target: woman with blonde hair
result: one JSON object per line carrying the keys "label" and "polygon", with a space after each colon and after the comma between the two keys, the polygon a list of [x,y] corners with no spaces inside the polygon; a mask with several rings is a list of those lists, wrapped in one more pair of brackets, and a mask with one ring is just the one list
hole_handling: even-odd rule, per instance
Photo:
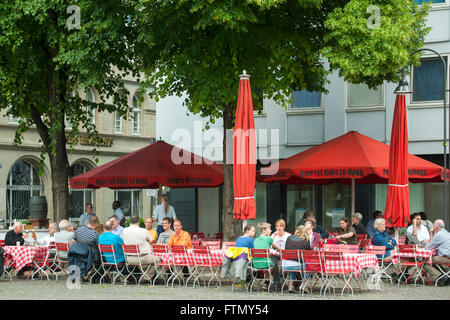
{"label": "woman with blonde hair", "polygon": [[[296,227],[294,235],[291,235],[286,241],[285,250],[311,250],[310,245],[310,237],[304,225],[300,225]],[[297,261],[283,260],[282,263],[283,270],[290,271],[297,271],[301,270],[301,264]],[[294,281],[298,280],[297,279],[297,272],[289,272],[290,281],[289,288],[289,292],[295,292]],[[304,285],[304,280],[302,280],[302,285]]]}

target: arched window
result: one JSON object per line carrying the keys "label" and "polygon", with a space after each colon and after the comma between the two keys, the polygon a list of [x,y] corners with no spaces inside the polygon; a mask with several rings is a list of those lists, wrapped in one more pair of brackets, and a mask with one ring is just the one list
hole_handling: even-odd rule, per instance
{"label": "arched window", "polygon": [[27,161],[21,160],[15,162],[10,171],[7,178],[6,199],[7,219],[10,226],[15,219],[22,220],[29,219],[30,211],[30,200],[32,196],[40,196],[44,195],[44,187],[38,173],[37,168]]}
{"label": "arched window", "polygon": [[[69,218],[78,218],[84,213],[85,209],[87,203],[94,203],[94,189],[73,189],[70,194],[69,201]],[[89,170],[83,165],[79,163],[75,163],[71,168],[71,178],[79,175]]]}

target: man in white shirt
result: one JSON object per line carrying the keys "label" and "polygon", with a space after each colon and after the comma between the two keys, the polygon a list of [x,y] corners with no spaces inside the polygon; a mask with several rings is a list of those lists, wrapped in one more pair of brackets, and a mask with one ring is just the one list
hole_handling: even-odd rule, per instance
{"label": "man in white shirt", "polygon": [[43,239],[38,239],[36,240],[36,244],[42,246],[49,246],[51,242],[55,242],[54,235],[57,231],[57,224],[53,222],[49,224],[49,234],[42,238]]}
{"label": "man in white shirt", "polygon": [[117,235],[121,237],[122,237],[123,232],[124,228],[119,224],[119,220],[117,216],[116,217],[115,215],[110,218],[109,217],[109,221],[111,221],[113,225],[112,233]]}
{"label": "man in white shirt", "polygon": [[430,238],[430,235],[427,228],[423,225],[422,224],[421,216],[419,213],[415,213],[411,216],[412,218],[412,223],[407,229],[407,235],[412,236],[417,238],[418,242],[422,244],[429,242]]}
{"label": "man in white shirt", "polygon": [[[130,226],[124,229],[122,235],[124,245],[139,245],[140,255],[141,253],[140,260],[141,264],[146,266],[142,269],[146,270],[147,265],[152,265],[148,269],[146,273],[148,279],[152,278],[156,271],[155,264],[159,263],[161,262],[161,258],[150,253],[151,249],[150,244],[152,243],[153,239],[148,231],[144,228],[139,228],[139,217],[133,215],[130,218]],[[139,265],[139,257],[131,255],[127,255],[126,258],[128,264],[135,265]]]}

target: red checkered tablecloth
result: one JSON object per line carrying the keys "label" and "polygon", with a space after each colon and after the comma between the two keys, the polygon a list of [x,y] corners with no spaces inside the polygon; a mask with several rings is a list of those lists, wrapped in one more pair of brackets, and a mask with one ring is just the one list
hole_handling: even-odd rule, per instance
{"label": "red checkered tablecloth", "polygon": [[[428,263],[432,264],[432,256],[436,255],[437,251],[437,249],[429,250],[420,247],[416,247],[416,254],[418,258],[423,258],[427,259]],[[392,262],[395,264],[399,263],[398,252],[397,250],[393,250],[392,253]],[[413,258],[415,254],[411,253],[405,253],[401,255],[403,256],[401,257],[409,257]]]}
{"label": "red checkered tablecloth", "polygon": [[6,254],[5,264],[12,259],[17,270],[20,270],[27,265],[31,264],[34,259],[45,258],[48,251],[48,247],[40,246],[4,246],[4,250]]}
{"label": "red checkered tablecloth", "polygon": [[[221,265],[223,260],[225,257],[226,250],[219,249],[215,250],[214,249],[210,251],[211,261],[212,265]],[[197,254],[197,262],[204,264],[210,263],[208,261],[208,256],[203,254]],[[190,265],[194,265],[194,256],[193,249],[187,249],[187,258]],[[185,263],[183,255],[179,254],[175,254],[173,255],[176,264]],[[164,254],[156,253],[154,254],[161,257],[163,263],[169,263],[169,257],[173,254]]]}
{"label": "red checkered tablecloth", "polygon": [[[358,278],[362,269],[367,268],[373,268],[378,269],[378,263],[377,258],[375,254],[369,254],[343,253],[342,259],[342,263],[344,268],[345,273],[353,272]],[[326,271],[335,273],[338,272],[342,272],[342,266],[340,261],[330,261],[328,260],[325,264]]]}

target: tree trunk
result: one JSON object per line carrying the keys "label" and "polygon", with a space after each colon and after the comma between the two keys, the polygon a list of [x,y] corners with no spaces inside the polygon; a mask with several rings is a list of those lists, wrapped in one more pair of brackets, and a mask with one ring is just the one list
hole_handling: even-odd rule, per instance
{"label": "tree trunk", "polygon": [[[233,187],[233,163],[227,163],[227,129],[233,129],[233,106],[230,104],[226,106],[223,115],[223,125],[224,129],[223,148],[223,159],[224,181],[223,195],[224,225],[224,241],[235,241],[237,237],[241,235],[241,220],[237,221],[233,219],[234,200]],[[232,153],[232,148],[229,149]]]}

